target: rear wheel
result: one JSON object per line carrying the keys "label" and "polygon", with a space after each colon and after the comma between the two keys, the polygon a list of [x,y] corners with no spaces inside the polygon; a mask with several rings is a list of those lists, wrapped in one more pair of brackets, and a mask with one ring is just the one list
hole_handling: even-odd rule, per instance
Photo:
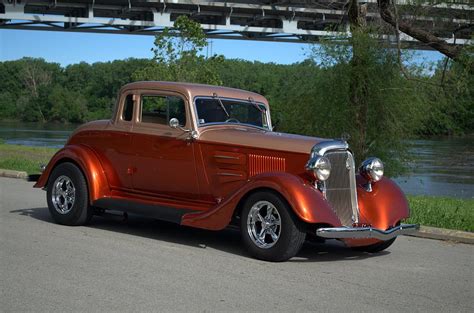
{"label": "rear wheel", "polygon": [[79,168],[72,163],[67,162],[59,165],[53,170],[49,178],[47,190],[47,202],[50,213],[54,221],[60,224],[73,226],[86,224],[91,219],[93,211],[88,202],[88,192],[87,183],[84,176]]}
{"label": "rear wheel", "polygon": [[245,202],[241,218],[241,230],[243,243],[248,252],[253,256],[259,259],[270,261],[285,261],[297,254],[304,242],[306,236],[302,222],[298,220],[287,203],[278,195],[272,192],[258,192],[251,195]]}

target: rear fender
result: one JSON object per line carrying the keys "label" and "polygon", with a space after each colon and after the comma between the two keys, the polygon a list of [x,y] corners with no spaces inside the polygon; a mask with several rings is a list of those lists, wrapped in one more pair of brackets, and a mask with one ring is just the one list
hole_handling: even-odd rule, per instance
{"label": "rear fender", "polygon": [[110,194],[109,185],[103,169],[99,160],[93,151],[88,147],[81,145],[67,145],[56,153],[52,158],[34,186],[36,188],[43,188],[47,187],[48,181],[52,171],[59,164],[66,162],[71,162],[76,164],[84,174],[88,184],[89,194],[89,199],[90,203],[98,199],[106,196]]}
{"label": "rear fender", "polygon": [[339,220],[335,215],[319,190],[316,189],[301,178],[292,174],[279,172],[273,173],[266,173],[254,176],[242,187],[226,200],[210,210],[203,213],[190,213],[183,216],[181,224],[189,226],[213,230],[219,230],[225,228],[230,222],[237,206],[241,200],[253,191],[264,188],[273,190],[281,194],[289,204],[297,216],[303,221],[309,223],[323,223],[332,225],[336,227],[341,225]]}

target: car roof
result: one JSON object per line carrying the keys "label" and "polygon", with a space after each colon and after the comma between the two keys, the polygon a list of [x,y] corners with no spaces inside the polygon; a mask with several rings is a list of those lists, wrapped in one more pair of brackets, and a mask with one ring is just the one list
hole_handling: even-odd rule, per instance
{"label": "car roof", "polygon": [[121,88],[121,92],[129,90],[139,89],[162,90],[173,91],[178,92],[189,97],[189,99],[193,99],[198,96],[208,96],[212,97],[214,93],[223,98],[247,99],[250,97],[257,102],[261,102],[267,105],[269,104],[266,98],[256,93],[239,89],[210,85],[179,82],[157,81],[140,81],[127,84]]}

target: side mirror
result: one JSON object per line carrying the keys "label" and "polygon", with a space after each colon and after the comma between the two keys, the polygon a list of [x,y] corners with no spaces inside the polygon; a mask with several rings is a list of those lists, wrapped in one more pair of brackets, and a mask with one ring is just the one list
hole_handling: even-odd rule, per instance
{"label": "side mirror", "polygon": [[179,120],[176,118],[171,118],[169,121],[169,126],[174,129],[180,128],[179,127]]}
{"label": "side mirror", "polygon": [[184,128],[181,126],[180,125],[179,120],[176,118],[172,118],[169,120],[169,124],[170,128],[176,129],[180,129],[182,131],[186,133],[189,133],[190,135],[189,139],[197,139],[198,137],[197,132],[189,129]]}

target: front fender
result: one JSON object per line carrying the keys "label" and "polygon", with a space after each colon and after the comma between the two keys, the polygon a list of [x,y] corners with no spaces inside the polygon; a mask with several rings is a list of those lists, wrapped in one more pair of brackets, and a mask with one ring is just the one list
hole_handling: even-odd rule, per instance
{"label": "front fender", "polygon": [[360,213],[360,223],[369,224],[377,228],[385,230],[393,226],[401,220],[409,217],[410,212],[408,202],[403,192],[393,181],[388,178],[384,177],[379,181],[372,184],[372,192],[367,192],[363,186],[366,184],[366,180],[359,175],[357,177],[357,186],[358,202]]}
{"label": "front fender", "polygon": [[303,221],[309,223],[320,223],[329,224],[335,227],[341,226],[340,222],[319,190],[316,189],[301,178],[292,174],[280,172],[274,172],[257,175],[248,180],[246,184],[238,190],[227,199],[209,211],[202,213],[190,213],[183,216],[181,223],[183,225],[214,230],[219,230],[225,228],[231,221],[234,211],[241,199],[254,190],[263,188],[272,189],[279,193],[284,197],[291,207],[296,215]]}
{"label": "front fender", "polygon": [[72,162],[79,166],[79,167],[84,174],[88,185],[90,203],[100,198],[107,196],[110,192],[109,185],[103,169],[99,160],[93,151],[85,145],[67,145],[56,153],[52,158],[37,182],[34,186],[36,188],[43,188],[47,186],[49,178],[53,169],[59,164],[66,161]]}
{"label": "front fender", "polygon": [[[403,192],[393,181],[388,178],[384,177],[379,181],[372,184],[372,192],[367,192],[364,186],[367,182],[362,176],[356,175],[357,187],[357,191],[359,210],[359,224],[366,224],[379,229],[386,230],[394,226],[402,220],[409,217],[410,212],[408,202]],[[376,243],[381,241],[375,239],[344,239],[347,245],[352,246],[364,246]]]}

